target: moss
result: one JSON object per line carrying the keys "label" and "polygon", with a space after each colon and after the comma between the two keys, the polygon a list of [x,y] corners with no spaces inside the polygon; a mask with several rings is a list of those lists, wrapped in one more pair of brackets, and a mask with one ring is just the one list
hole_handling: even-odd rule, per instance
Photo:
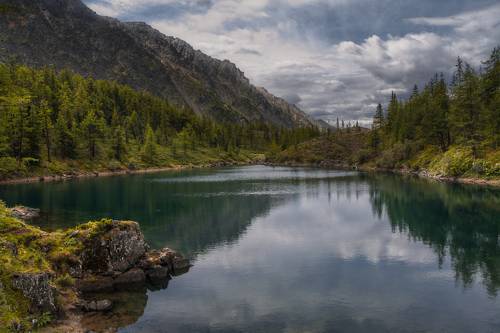
{"label": "moss", "polygon": [[62,288],[66,288],[71,287],[75,284],[75,281],[73,277],[72,278],[69,274],[65,274],[61,276],[60,276],[57,278],[55,280],[56,285]]}
{"label": "moss", "polygon": [[135,222],[121,222],[117,224],[110,220],[93,221],[68,230],[48,233],[10,216],[9,209],[0,200],[0,333],[8,332],[12,326],[18,324],[25,329],[34,329],[51,321],[49,314],[41,313],[35,316],[29,315],[29,301],[18,291],[13,289],[11,284],[12,278],[15,274],[49,272],[54,276],[53,284],[61,291],[70,287],[74,284],[74,280],[68,273],[72,263],[76,263],[87,241],[105,233],[114,227],[126,229],[138,226]]}

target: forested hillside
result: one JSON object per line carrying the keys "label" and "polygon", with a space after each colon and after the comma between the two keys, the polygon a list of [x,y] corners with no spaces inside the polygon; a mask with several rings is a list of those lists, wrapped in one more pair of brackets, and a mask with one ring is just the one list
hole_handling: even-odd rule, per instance
{"label": "forested hillside", "polygon": [[287,147],[318,135],[318,130],[314,127],[291,129],[280,128],[264,123],[241,124],[217,122],[197,115],[191,110],[174,107],[165,100],[114,82],[85,78],[67,70],[58,72],[51,68],[35,69],[18,65],[0,64],[0,178],[33,174],[56,174],[70,171],[136,168],[185,164],[208,164],[221,161],[226,162],[249,161],[258,153]]}
{"label": "forested hillside", "polygon": [[[408,100],[401,100],[393,93],[386,112],[380,103],[375,113],[372,129],[369,134],[359,136],[364,142],[363,146],[350,144],[349,138],[356,132],[356,128],[338,128],[338,132],[303,144],[297,150],[289,149],[273,158],[279,162],[332,164],[332,157],[339,151],[345,164],[386,169],[408,169],[418,171],[426,171],[434,175],[454,177],[500,177],[500,48],[496,48],[488,59],[482,63],[481,69],[476,70],[459,58],[453,78],[448,85],[443,74],[438,74],[421,90],[416,86]],[[327,148],[328,144],[332,149],[316,149],[319,145]],[[318,152],[314,154],[306,153],[312,151]],[[340,164],[337,159],[334,164]]]}
{"label": "forested hillside", "polygon": [[51,65],[58,70],[69,69],[86,77],[115,81],[139,90],[144,90],[168,100],[172,105],[188,107],[196,113],[220,121],[230,121],[238,123],[263,122],[290,128],[313,125],[320,125],[295,106],[251,84],[248,78],[231,61],[215,59],[195,49],[186,42],[172,36],[167,36],[144,23],[126,22],[98,15],[90,9],[80,0],[0,0],[0,62],[7,62],[13,59],[18,63],[37,68]]}

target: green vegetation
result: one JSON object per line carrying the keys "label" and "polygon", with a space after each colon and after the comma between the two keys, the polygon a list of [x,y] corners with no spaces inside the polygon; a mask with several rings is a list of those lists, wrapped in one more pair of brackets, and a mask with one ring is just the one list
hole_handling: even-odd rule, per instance
{"label": "green vegetation", "polygon": [[[84,249],[86,241],[97,237],[110,230],[112,226],[111,220],[105,220],[87,223],[72,229],[48,233],[12,217],[8,208],[0,201],[0,332],[9,332],[18,328],[25,330],[36,329],[49,323],[52,317],[50,313],[30,313],[30,301],[19,291],[12,287],[12,280],[15,275],[24,274],[49,273],[51,277],[51,284],[60,291],[64,290],[65,300],[59,300],[62,302],[75,296],[71,288],[75,282],[69,273],[72,266],[78,261],[78,257]],[[129,222],[121,222],[120,227],[126,228]]]}
{"label": "green vegetation", "polygon": [[69,71],[57,72],[50,68],[34,69],[28,67],[8,64],[0,64],[0,178],[17,177],[85,171],[132,169],[181,165],[204,165],[220,162],[248,162],[275,146],[283,149],[319,135],[318,128],[301,128],[293,129],[279,128],[263,123],[219,123],[197,115],[188,109],[175,107],[165,100],[142,91],[138,92],[129,87],[112,82],[95,80],[77,75]]}
{"label": "green vegetation", "polygon": [[290,147],[290,148],[272,155],[268,155],[268,159],[276,163],[299,165],[303,164],[308,165],[321,165],[333,167],[348,167],[363,159],[362,154],[368,154],[365,150],[365,142],[367,141],[368,131],[359,127],[355,127],[336,131],[327,135]]}
{"label": "green vegetation", "polygon": [[368,168],[389,169],[408,169],[416,171],[425,171],[435,176],[485,178],[500,178],[500,48],[495,48],[479,74],[469,65],[458,59],[452,83],[448,85],[445,81],[443,75],[437,75],[420,91],[417,86],[408,100],[399,100],[393,92],[386,114],[379,103],[375,113],[372,130],[367,134],[354,128],[337,125],[337,131],[332,135],[325,136],[302,144],[299,149],[290,148],[276,156],[272,156],[271,161],[283,163],[292,162],[334,165],[355,165]]}
{"label": "green vegetation", "polygon": [[436,75],[424,88],[420,93],[416,86],[411,96],[407,101],[400,101],[393,93],[386,115],[378,111],[375,116],[373,130],[370,136],[370,147],[374,153],[376,166],[386,168],[395,168],[408,167],[415,170],[425,169],[433,174],[455,177],[500,177],[500,48],[496,48],[487,61],[483,63],[484,67],[479,74],[474,69],[459,58],[456,65],[456,69],[451,85],[447,85],[443,76]]}

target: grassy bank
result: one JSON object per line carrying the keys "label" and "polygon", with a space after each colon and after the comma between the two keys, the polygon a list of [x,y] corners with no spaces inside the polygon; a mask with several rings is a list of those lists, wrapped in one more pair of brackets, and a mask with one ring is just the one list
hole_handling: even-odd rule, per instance
{"label": "grassy bank", "polygon": [[74,177],[92,175],[96,173],[105,174],[110,174],[128,172],[138,172],[150,170],[190,167],[239,164],[250,163],[263,159],[265,155],[252,151],[243,149],[226,151],[221,149],[203,146],[190,147],[185,149],[181,145],[175,148],[158,146],[154,161],[145,161],[141,156],[141,146],[130,146],[131,151],[126,159],[119,161],[115,159],[79,160],[54,160],[50,162],[43,161],[39,164],[32,164],[30,159],[19,161],[13,158],[7,157],[0,158],[0,183],[5,183],[21,181],[36,181],[41,177],[54,177],[63,176]]}
{"label": "grassy bank", "polygon": [[308,141],[275,154],[268,156],[268,162],[277,164],[298,165],[306,165],[343,168],[356,168],[362,170],[371,170],[392,171],[406,173],[412,173],[431,178],[437,179],[470,183],[500,185],[500,149],[485,149],[475,156],[471,147],[455,145],[444,151],[434,146],[428,146],[416,152],[411,151],[412,147],[398,144],[384,150],[372,150],[369,144],[371,133],[366,130],[351,130],[347,131],[340,131],[331,135],[327,135]]}

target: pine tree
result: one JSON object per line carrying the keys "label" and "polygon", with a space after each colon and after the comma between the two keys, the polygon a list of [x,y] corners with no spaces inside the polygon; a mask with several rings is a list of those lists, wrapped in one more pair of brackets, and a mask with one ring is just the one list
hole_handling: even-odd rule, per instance
{"label": "pine tree", "polygon": [[64,159],[72,159],[76,157],[76,141],[74,136],[72,132],[69,128],[67,122],[62,113],[59,113],[54,129],[55,129],[56,146],[59,156]]}
{"label": "pine tree", "polygon": [[455,86],[453,92],[454,96],[450,116],[452,118],[453,124],[454,136],[457,142],[466,144],[472,147],[474,154],[477,154],[478,142],[480,139],[480,134],[478,130],[480,116],[482,109],[481,99],[480,97],[479,80],[473,69],[467,64],[461,82],[461,83]]}
{"label": "pine tree", "polygon": [[88,152],[88,156],[90,160],[95,160],[97,156],[98,152],[98,142],[102,134],[103,126],[103,120],[99,118],[93,110],[87,113],[81,124],[81,129],[82,133]]}
{"label": "pine tree", "polygon": [[373,129],[378,130],[376,129],[381,129],[384,125],[384,118],[383,109],[381,104],[378,104],[375,115],[373,121]]}
{"label": "pine tree", "polygon": [[483,63],[485,71],[482,83],[482,96],[485,106],[484,115],[480,121],[484,124],[483,131],[483,135],[491,145],[492,147],[496,148],[500,146],[500,47],[496,47],[493,51],[489,59]]}
{"label": "pine tree", "polygon": [[399,116],[399,105],[398,100],[396,94],[392,91],[390,102],[388,108],[386,123],[386,130],[390,140],[393,142],[397,141],[398,136],[399,122],[398,124]]}
{"label": "pine tree", "polygon": [[125,158],[127,151],[127,147],[125,135],[125,131],[122,126],[118,125],[118,126],[114,128],[113,132],[112,143],[112,147],[114,155],[114,158],[119,161],[123,161]]}
{"label": "pine tree", "polygon": [[143,161],[151,165],[155,164],[157,159],[157,146],[155,134],[151,126],[149,124],[146,126],[146,130],[144,136],[144,144],[142,150],[142,157]]}
{"label": "pine tree", "polygon": [[50,109],[46,100],[43,100],[40,107],[40,114],[43,138],[44,140],[47,157],[47,161],[50,162],[52,161],[52,136],[53,126],[51,116],[53,111]]}

